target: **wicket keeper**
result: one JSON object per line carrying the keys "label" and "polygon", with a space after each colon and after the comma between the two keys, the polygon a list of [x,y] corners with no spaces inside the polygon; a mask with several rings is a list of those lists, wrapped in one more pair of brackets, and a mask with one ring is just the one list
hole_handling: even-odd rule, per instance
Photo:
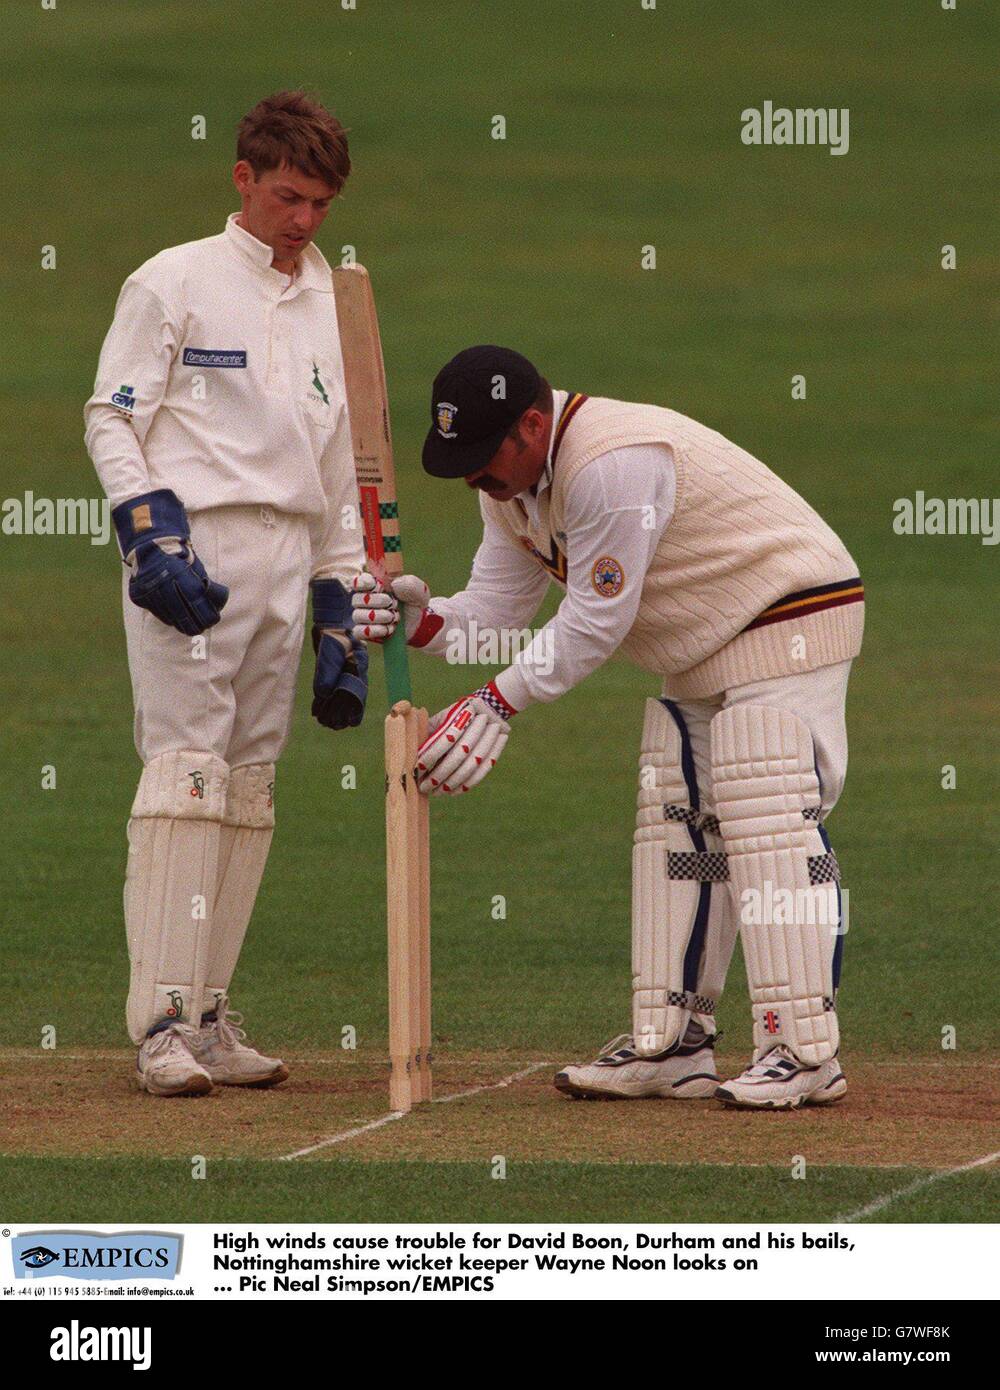
{"label": "wicket keeper", "polygon": [[355,476],[330,266],[312,241],[351,171],[347,140],[339,120],[301,92],[283,92],[263,100],[240,122],[233,178],[242,203],[220,234],[161,251],[126,279],[102,351],[93,395],[86,407],[86,444],[111,505],[122,556],[124,620],[135,712],[134,743],[144,766],[129,821],[124,907],[131,971],[126,1024],[137,1049],[138,1086],[157,1096],[205,1094],[214,1084],[268,1087],[288,1077],[286,1065],[248,1046],[228,994],[272,841],[275,765],[287,740],[310,586],[316,659],[313,714],[335,730],[360,723],[365,700],[367,653],[352,637],[348,579],[364,561],[359,529],[344,526],[345,509],[358,510]]}
{"label": "wicket keeper", "polygon": [[[421,791],[436,795],[468,792],[497,764],[515,717],[534,703],[556,700],[617,652],[661,681],[661,695],[645,702],[632,871],[632,1030],[604,1047],[593,1062],[560,1070],[554,1084],[574,1098],[717,1097],[727,1105],[757,1109],[831,1103],[844,1095],[836,1005],[841,963],[839,868],[824,825],[843,788],[847,761],[845,702],[850,667],[863,638],[864,591],[854,560],[824,519],[763,463],[710,428],[667,408],[553,390],[531,362],[510,349],[479,345],[459,353],[435,379],[423,466],[435,478],[462,480],[478,493],[484,531],[465,590],[440,599],[416,576],[402,576],[387,593],[368,574],[356,577],[352,600],[357,635],[380,642],[394,629],[402,609],[409,644],[443,655],[455,633],[519,630],[531,622],[551,581],[565,592],[557,613],[508,667],[437,715],[417,757]],[[754,1054],[742,1074],[723,1083],[714,1066],[715,1016],[738,931],[742,940],[752,1004]]]}

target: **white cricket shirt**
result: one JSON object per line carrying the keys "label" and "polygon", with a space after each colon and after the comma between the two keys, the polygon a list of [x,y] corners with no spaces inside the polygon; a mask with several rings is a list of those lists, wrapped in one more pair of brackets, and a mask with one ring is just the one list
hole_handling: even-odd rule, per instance
{"label": "white cricket shirt", "polygon": [[310,518],[314,572],[347,578],[364,565],[361,525],[343,526],[343,508],[358,508],[342,361],[330,267],[319,249],[310,243],[299,257],[294,278],[272,268],[272,250],[238,225],[232,213],[222,234],[163,250],[126,279],[101,353],[94,392],[85,409],[86,445],[112,506],[153,489],[172,488],[189,513],[220,506],[258,504]]}
{"label": "white cricket shirt", "polygon": [[[666,445],[643,445],[613,450],[595,459],[572,480],[567,491],[565,509],[566,535],[557,539],[568,560],[565,597],[557,612],[508,668],[494,678],[501,695],[518,711],[535,701],[552,702],[607,660],[629,631],[637,615],[644,577],[674,509],[676,477],[671,451]],[[532,555],[517,545],[484,513],[484,532],[466,589],[448,598],[432,598],[429,607],[445,619],[444,626],[425,649],[444,654],[454,629],[519,629],[531,624],[552,577]],[[538,523],[538,498],[552,483],[552,445],[557,421],[569,394],[554,391],[553,429],[546,467],[536,489],[519,495],[532,523]],[[620,566],[621,586],[615,594],[599,594],[593,583],[594,566],[609,556]]]}

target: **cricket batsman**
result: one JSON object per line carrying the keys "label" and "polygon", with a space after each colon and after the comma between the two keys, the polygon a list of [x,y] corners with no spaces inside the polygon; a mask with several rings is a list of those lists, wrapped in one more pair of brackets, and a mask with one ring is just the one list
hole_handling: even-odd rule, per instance
{"label": "cricket batsman", "polygon": [[[632,872],[632,1028],[586,1065],[568,1066],[554,1078],[558,1090],[581,1098],[716,1097],[729,1106],[767,1109],[831,1103],[844,1095],[836,1005],[842,946],[839,869],[823,823],[842,792],[846,768],[845,700],[850,666],[862,643],[864,596],[856,565],[836,534],[798,494],[757,459],[713,430],[670,409],[553,390],[528,359],[509,349],[479,345],[459,353],[435,379],[423,466],[435,478],[460,479],[478,492],[484,533],[464,591],[437,599],[417,576],[401,576],[387,592],[368,574],[354,579],[352,602],[357,636],[382,641],[402,617],[409,644],[442,655],[458,635],[525,628],[552,580],[566,593],[556,614],[506,668],[435,716],[417,758],[420,789],[435,796],[468,792],[496,765],[516,716],[535,702],[554,701],[617,652],[660,680],[661,696],[645,701]],[[716,1011],[739,931],[751,993],[754,1053],[743,1073],[722,1083],[715,1066]]]}
{"label": "cricket batsman", "polygon": [[308,590],[312,591],[313,642],[316,653],[313,714],[336,730],[360,723],[366,695],[367,652],[352,636],[348,579],[364,561],[359,529],[344,522],[358,507],[331,269],[312,241],[350,173],[349,147],[340,121],[301,92],[281,92],[261,102],[240,122],[233,178],[242,204],[220,234],[161,251],[126,279],[100,357],[94,393],[85,409],[87,447],[111,506],[122,557],[124,622],[135,713],[134,738],[143,767],[129,822],[124,909],[131,970],[126,1025],[138,1049],[137,1084],[153,1096],[200,1095],[217,1085],[271,1086],[289,1075],[283,1062],[252,1049],[229,1006],[229,991],[272,841],[275,767],[289,732]]}

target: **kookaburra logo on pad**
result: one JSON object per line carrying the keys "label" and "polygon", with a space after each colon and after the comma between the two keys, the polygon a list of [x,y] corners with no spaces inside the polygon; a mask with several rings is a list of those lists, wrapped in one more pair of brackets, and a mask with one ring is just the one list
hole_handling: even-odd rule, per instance
{"label": "kookaburra logo on pad", "polygon": [[451,429],[457,414],[457,407],[450,403],[442,402],[437,404],[436,411],[437,428],[441,436],[448,439],[457,437],[457,433]]}

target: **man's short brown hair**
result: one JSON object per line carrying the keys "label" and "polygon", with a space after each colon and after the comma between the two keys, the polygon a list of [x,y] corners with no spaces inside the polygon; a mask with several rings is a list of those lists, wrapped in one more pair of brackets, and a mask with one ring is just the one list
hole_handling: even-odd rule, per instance
{"label": "man's short brown hair", "polygon": [[[536,397],[524,410],[537,409],[544,415],[552,414],[553,408],[553,391],[551,386],[545,378],[541,376]],[[518,443],[520,449],[526,445],[521,434],[520,421],[524,413],[523,411],[521,416],[515,420],[507,432],[506,438],[515,439]]]}
{"label": "man's short brown hair", "polygon": [[330,185],[339,194],[351,170],[346,133],[338,119],[303,91],[283,91],[265,98],[243,117],[238,126],[237,159],[248,161],[256,176],[287,164]]}

